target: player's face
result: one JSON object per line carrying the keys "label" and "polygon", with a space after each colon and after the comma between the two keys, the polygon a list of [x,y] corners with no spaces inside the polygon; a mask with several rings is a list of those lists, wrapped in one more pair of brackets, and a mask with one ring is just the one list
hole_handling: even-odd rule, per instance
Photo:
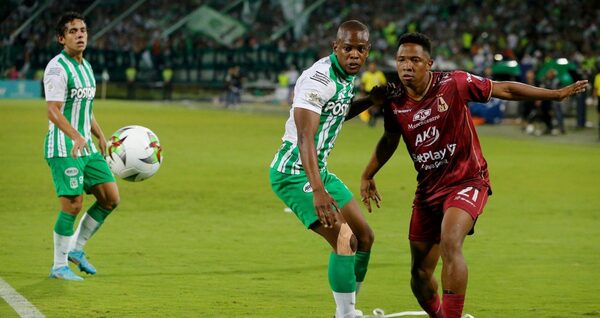
{"label": "player's face", "polygon": [[336,40],[333,46],[334,52],[342,68],[349,74],[357,74],[360,70],[368,56],[370,45],[368,37],[368,32],[364,31],[344,31],[341,37]]}
{"label": "player's face", "polygon": [[63,36],[59,36],[59,43],[63,44],[67,52],[74,53],[80,53],[84,51],[86,47],[88,35],[86,26],[84,21],[78,19],[74,19],[66,24],[66,29]]}
{"label": "player's face", "polygon": [[423,81],[428,80],[427,74],[431,69],[433,62],[428,53],[424,51],[421,45],[410,43],[403,43],[399,48],[396,57],[397,72],[402,83],[406,86],[412,86],[417,85]]}

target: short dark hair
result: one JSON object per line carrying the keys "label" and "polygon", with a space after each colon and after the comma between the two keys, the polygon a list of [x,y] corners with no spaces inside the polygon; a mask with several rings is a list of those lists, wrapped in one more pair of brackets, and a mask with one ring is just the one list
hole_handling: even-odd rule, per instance
{"label": "short dark hair", "polygon": [[421,33],[415,32],[410,32],[412,33],[407,33],[402,35],[399,39],[398,43],[398,47],[403,44],[408,43],[417,44],[423,47],[423,48],[427,53],[431,55],[431,40],[425,35]]}
{"label": "short dark hair", "polygon": [[67,30],[66,24],[76,19],[80,19],[80,20],[84,21],[84,18],[80,13],[72,11],[71,12],[67,12],[62,15],[58,21],[56,25],[55,30],[57,36],[64,36],[65,34],[66,28]]}

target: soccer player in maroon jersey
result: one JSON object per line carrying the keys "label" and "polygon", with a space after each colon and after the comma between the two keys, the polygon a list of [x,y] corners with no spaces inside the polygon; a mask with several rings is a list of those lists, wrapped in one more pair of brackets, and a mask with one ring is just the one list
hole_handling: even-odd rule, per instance
{"label": "soccer player in maroon jersey", "polygon": [[[476,220],[482,212],[491,189],[487,167],[467,105],[469,101],[486,102],[492,97],[508,100],[560,100],[585,90],[588,81],[579,81],[562,89],[550,90],[514,82],[497,82],[461,71],[445,72],[432,72],[431,42],[425,35],[418,33],[407,33],[400,38],[396,59],[397,70],[401,83],[400,90],[388,91],[386,100],[380,103],[384,112],[384,133],[361,177],[361,197],[370,212],[372,200],[379,208],[381,199],[375,185],[374,176],[393,154],[402,138],[418,172],[417,178],[418,184],[414,200],[409,236],[412,259],[411,274],[411,288],[420,305],[432,317],[456,318],[461,317],[467,285],[467,266],[462,253],[462,245],[467,234],[472,234]],[[441,255],[442,261],[442,283],[443,295],[440,303],[434,272]],[[359,113],[362,109],[353,109],[349,116]]]}

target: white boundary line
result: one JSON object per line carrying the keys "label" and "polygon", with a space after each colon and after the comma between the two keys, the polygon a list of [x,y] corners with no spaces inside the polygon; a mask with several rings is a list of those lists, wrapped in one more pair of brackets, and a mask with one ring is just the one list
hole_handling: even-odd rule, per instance
{"label": "white boundary line", "polygon": [[45,316],[32,304],[25,298],[20,294],[5,281],[0,277],[0,298],[4,299],[16,312],[20,317],[25,318],[45,318]]}

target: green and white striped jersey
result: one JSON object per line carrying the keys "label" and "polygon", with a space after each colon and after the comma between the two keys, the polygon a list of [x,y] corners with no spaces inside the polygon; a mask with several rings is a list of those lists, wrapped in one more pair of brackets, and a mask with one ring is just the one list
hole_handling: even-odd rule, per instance
{"label": "green and white striped jersey", "polygon": [[[61,108],[61,112],[75,129],[85,138],[92,153],[98,152],[92,140],[91,130],[93,101],[96,89],[96,84],[92,68],[88,61],[84,59],[81,64],[63,51],[49,62],[44,73],[44,86],[46,101],[55,101],[64,102]],[[44,143],[45,153],[45,158],[68,157],[73,145],[73,141],[49,120],[49,129]],[[81,155],[85,156],[90,155],[88,151],[84,149]]]}
{"label": "green and white striped jersey", "polygon": [[297,143],[297,131],[294,119],[294,108],[303,108],[320,114],[320,124],[315,137],[315,144],[320,172],[327,168],[327,159],[340,132],[352,98],[354,94],[354,83],[355,75],[349,75],[341,68],[335,54],[329,56],[321,59],[304,71],[297,81],[294,91],[294,99],[290,111],[290,115],[285,125],[285,133],[282,139],[283,143],[271,163],[271,167],[282,173],[289,174],[300,174],[303,170]]}

